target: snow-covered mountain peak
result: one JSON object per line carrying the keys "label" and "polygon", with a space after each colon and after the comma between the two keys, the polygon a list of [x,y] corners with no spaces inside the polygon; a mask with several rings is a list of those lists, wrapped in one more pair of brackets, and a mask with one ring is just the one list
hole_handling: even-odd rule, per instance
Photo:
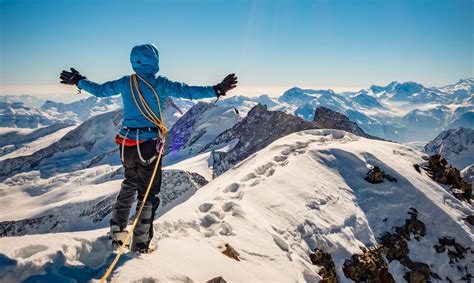
{"label": "snow-covered mountain peak", "polygon": [[473,87],[474,85],[474,78],[468,78],[464,79],[460,79],[456,84],[453,85],[463,85]]}
{"label": "snow-covered mountain peak", "polygon": [[420,92],[426,88],[421,84],[415,82],[409,81],[408,82],[398,83],[394,84],[391,88],[394,91],[399,92],[403,92],[408,94],[412,94]]}
{"label": "snow-covered mountain peak", "polygon": [[50,116],[35,108],[29,107],[22,103],[18,101],[14,102],[4,102],[0,101],[0,127],[23,128],[37,128],[39,127],[53,124],[54,122],[58,122],[55,118]]}
{"label": "snow-covered mountain peak", "polygon": [[400,83],[396,81],[393,81],[385,87],[372,86],[371,89],[378,97],[389,100],[406,102],[409,101],[421,103],[423,101],[432,101],[437,98],[436,90],[431,90],[418,83],[409,81],[407,82]]}
{"label": "snow-covered mountain peak", "polygon": [[309,102],[314,99],[318,99],[322,96],[328,98],[337,94],[332,90],[324,90],[302,89],[297,87],[293,87],[283,93],[283,95],[279,97],[279,101],[281,102],[293,104],[297,106],[301,106]]}
{"label": "snow-covered mountain peak", "polygon": [[14,102],[21,102],[25,105],[32,108],[38,108],[43,104],[45,100],[41,98],[35,96],[29,95],[1,95],[0,93],[0,101],[5,102],[11,103]]}
{"label": "snow-covered mountain peak", "polygon": [[76,123],[84,121],[95,115],[122,108],[122,101],[120,97],[110,97],[100,98],[93,96],[69,103],[57,102],[48,100],[41,106],[41,110],[64,121],[71,122],[76,122]]}

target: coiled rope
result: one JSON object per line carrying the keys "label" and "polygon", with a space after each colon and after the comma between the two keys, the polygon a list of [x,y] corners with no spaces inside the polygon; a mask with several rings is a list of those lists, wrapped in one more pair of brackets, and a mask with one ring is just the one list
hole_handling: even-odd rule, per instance
{"label": "coiled rope", "polygon": [[[154,169],[141,204],[132,224],[132,227],[125,240],[120,247],[118,252],[110,266],[100,280],[100,283],[105,282],[113,270],[124,250],[127,243],[129,242],[143,209],[156,175],[163,152],[167,130],[163,123],[163,119],[160,102],[157,92],[155,90],[147,81],[137,74],[130,75],[130,83],[131,93],[135,103],[141,114],[149,121],[158,127],[163,138]],[[158,118],[149,106],[141,93],[137,78],[137,77],[151,89],[157,100],[159,113],[160,117]],[[136,97],[134,89],[136,89],[138,94],[138,100]],[[143,110],[138,101],[139,99],[143,108]]]}

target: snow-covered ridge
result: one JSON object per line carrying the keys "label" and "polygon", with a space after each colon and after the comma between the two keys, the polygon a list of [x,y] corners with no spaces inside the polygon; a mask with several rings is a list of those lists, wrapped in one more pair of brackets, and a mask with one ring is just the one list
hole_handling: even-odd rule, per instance
{"label": "snow-covered ridge", "polygon": [[20,102],[27,106],[28,107],[35,108],[39,108],[45,101],[44,99],[31,95],[0,95],[0,101],[10,103],[16,102]]}
{"label": "snow-covered ridge", "polygon": [[57,123],[25,133],[24,129],[19,130],[18,128],[4,128],[11,131],[3,133],[0,137],[0,160],[9,159],[17,157],[30,155],[39,150],[48,146],[57,141],[67,133],[75,128],[77,126],[63,123]]}
{"label": "snow-covered ridge", "polygon": [[118,110],[96,116],[88,120],[67,134],[58,141],[27,156],[22,156],[10,159],[0,160],[0,176],[7,177],[22,172],[34,170],[41,170],[42,174],[49,175],[58,172],[67,172],[87,167],[105,160],[109,163],[114,164],[118,164],[118,159],[115,153],[119,150],[113,142],[115,136],[121,124],[122,116],[122,112]]}
{"label": "snow-covered ridge", "polygon": [[53,124],[58,121],[55,118],[48,115],[38,110],[38,109],[29,107],[20,102],[0,102],[0,127],[23,128],[36,128]]}
{"label": "snow-covered ridge", "polygon": [[[444,188],[413,168],[413,164],[423,162],[422,153],[398,144],[359,137],[340,130],[307,130],[289,135],[275,141],[197,191],[192,198],[171,210],[155,221],[157,237],[153,242],[157,250],[152,254],[139,256],[129,253],[124,254],[111,279],[126,282],[145,280],[203,282],[221,275],[227,282],[316,282],[322,278],[318,274],[319,268],[311,264],[309,253],[316,247],[331,253],[336,267],[337,279],[341,282],[351,282],[342,274],[343,263],[355,253],[362,253],[361,247],[375,246],[383,233],[403,224],[411,207],[418,210],[418,219],[426,224],[426,235],[418,241],[413,239],[408,241],[409,255],[414,261],[426,263],[431,271],[441,277],[459,281],[461,277],[473,272],[471,263],[473,254],[469,253],[454,264],[450,264],[446,253],[437,253],[433,246],[438,243],[438,237],[453,236],[463,247],[469,247],[474,237],[472,228],[463,218],[474,213],[471,206],[456,199]],[[106,228],[92,231],[2,238],[0,242],[4,255],[3,262],[8,262],[7,272],[1,279],[72,280],[84,281],[100,278],[114,257],[107,249]],[[379,166],[387,173],[397,178],[398,182],[368,183],[364,179],[369,166]],[[404,282],[403,276],[408,270],[396,261],[388,263],[389,271],[397,282]],[[240,261],[229,258],[221,253],[228,242],[239,254]]]}
{"label": "snow-covered ridge", "polygon": [[363,136],[370,137],[354,123],[349,121],[349,119],[343,115],[326,108],[319,108],[316,110],[317,116],[314,122],[309,122],[289,114],[279,111],[269,111],[266,106],[259,104],[252,108],[246,117],[240,122],[228,130],[219,135],[215,140],[204,147],[201,152],[219,148],[225,145],[233,144],[232,148],[224,151],[220,150],[213,150],[211,155],[212,159],[212,166],[215,177],[220,175],[241,161],[279,138],[298,131],[310,129],[327,128],[335,128],[345,130]]}
{"label": "snow-covered ridge", "polygon": [[122,108],[122,99],[119,97],[112,97],[98,98],[92,95],[91,97],[70,103],[56,102],[48,100],[41,106],[40,110],[58,119],[72,123],[76,123],[84,121],[95,115],[115,110]]}

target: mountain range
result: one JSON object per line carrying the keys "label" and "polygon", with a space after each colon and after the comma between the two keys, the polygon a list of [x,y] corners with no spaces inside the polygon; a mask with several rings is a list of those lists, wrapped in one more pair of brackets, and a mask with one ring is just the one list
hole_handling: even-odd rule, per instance
{"label": "mountain range", "polygon": [[[373,86],[358,91],[337,93],[331,90],[323,90],[303,89],[296,87],[287,90],[279,97],[272,97],[265,95],[254,97],[234,96],[218,101],[217,106],[234,107],[241,115],[245,115],[254,106],[259,103],[267,106],[270,111],[282,111],[302,118],[309,121],[313,120],[316,107],[322,106],[344,114],[359,125],[366,133],[386,139],[401,142],[423,141],[427,142],[437,136],[441,131],[452,128],[472,128],[474,124],[474,78],[460,80],[456,83],[441,87],[426,87],[416,82],[392,82],[385,86]],[[79,123],[95,115],[120,108],[122,102],[116,97],[104,98],[100,99],[93,97],[67,104],[49,101],[45,101],[39,108],[18,104],[22,102],[37,101],[32,97],[20,96],[13,107],[14,97],[9,96],[4,98],[3,110],[0,114],[0,126],[26,128],[34,128],[60,121],[68,123]],[[189,110],[196,102],[184,99],[174,99],[173,104],[183,113]],[[17,108],[29,107],[30,111],[21,111]]]}
{"label": "mountain range", "polygon": [[[124,254],[110,280],[124,282],[204,282],[219,277],[228,282],[317,282],[321,280],[356,281],[355,277],[378,281],[384,269],[385,276],[399,283],[416,279],[435,282],[469,280],[474,272],[472,246],[474,235],[471,221],[474,214],[472,204],[454,197],[449,187],[433,181],[425,171],[418,172],[415,165],[427,167],[428,155],[439,153],[460,170],[463,177],[472,182],[474,161],[472,151],[474,144],[472,119],[473,107],[473,78],[440,88],[428,88],[416,83],[392,83],[354,92],[337,93],[333,91],[292,88],[276,99],[265,94],[257,97],[234,96],[212,103],[167,99],[164,119],[169,131],[165,148],[163,181],[157,218],[154,223],[157,234],[153,242],[156,251],[149,255]],[[22,97],[21,101],[5,100],[0,117],[6,122],[0,132],[0,282],[85,282],[99,280],[114,257],[106,234],[112,206],[124,175],[114,139],[123,116],[117,97],[105,99],[90,98],[69,104],[47,101],[37,108],[23,103],[28,97]],[[366,181],[367,172],[377,166],[397,181],[373,184]],[[417,147],[399,142],[427,140]],[[37,117],[29,125],[19,121],[24,117]],[[321,253],[324,257],[327,261],[315,260]]]}

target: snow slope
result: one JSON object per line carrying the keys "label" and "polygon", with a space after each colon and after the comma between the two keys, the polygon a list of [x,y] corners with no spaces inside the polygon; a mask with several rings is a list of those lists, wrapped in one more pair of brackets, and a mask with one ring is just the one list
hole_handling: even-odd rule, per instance
{"label": "snow slope", "polygon": [[11,140],[8,146],[9,149],[7,154],[0,156],[0,160],[17,157],[30,155],[39,150],[48,146],[61,139],[65,135],[69,132],[78,126],[70,126],[62,128],[58,127],[62,124],[55,124],[49,127],[57,130],[51,133],[46,133],[42,136],[32,137],[30,142],[21,143],[16,140],[14,145],[11,144]]}
{"label": "snow slope", "polygon": [[[411,259],[425,263],[443,279],[447,276],[458,282],[465,271],[473,273],[473,255],[469,253],[455,264],[450,265],[446,253],[438,254],[432,247],[440,236],[454,236],[457,242],[468,248],[474,240],[473,229],[462,218],[473,214],[472,206],[453,197],[446,188],[432,181],[429,177],[414,170],[413,164],[423,162],[422,153],[399,144],[362,138],[339,130],[308,130],[283,137],[243,161],[196,192],[192,198],[171,210],[155,221],[156,238],[153,242],[157,250],[149,255],[124,254],[112,276],[112,282],[204,282],[219,275],[229,282],[317,282],[320,278],[317,267],[311,264],[308,255],[311,250],[318,247],[332,254],[340,282],[348,282],[342,271],[342,264],[354,253],[361,252],[361,248],[376,244],[380,235],[396,226],[404,224],[409,208],[414,207],[419,211],[418,218],[426,224],[426,235],[419,241],[408,241]],[[100,278],[114,255],[108,251],[108,241],[105,236],[106,229],[83,232],[63,233],[1,238],[0,277],[1,281],[35,280],[72,282]],[[395,183],[370,184],[363,179],[369,167],[376,165],[399,180]],[[398,282],[403,282],[404,267],[395,261],[389,264],[389,270]],[[241,262],[230,259],[221,253],[228,242],[240,255]]]}

